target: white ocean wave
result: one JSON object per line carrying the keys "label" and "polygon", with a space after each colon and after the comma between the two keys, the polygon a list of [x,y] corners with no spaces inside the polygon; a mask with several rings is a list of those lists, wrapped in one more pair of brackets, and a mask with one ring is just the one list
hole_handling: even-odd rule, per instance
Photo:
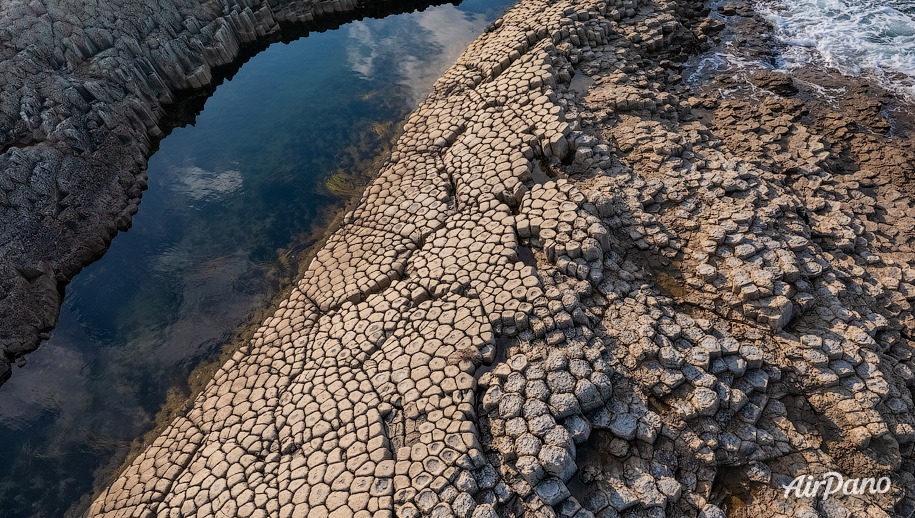
{"label": "white ocean wave", "polygon": [[765,0],[756,6],[758,10],[774,27],[777,38],[784,45],[780,65],[789,70],[812,63],[822,64],[835,69],[846,75],[872,77],[887,87],[900,93],[911,99],[915,99],[915,6],[915,0],[878,1],[874,0]]}

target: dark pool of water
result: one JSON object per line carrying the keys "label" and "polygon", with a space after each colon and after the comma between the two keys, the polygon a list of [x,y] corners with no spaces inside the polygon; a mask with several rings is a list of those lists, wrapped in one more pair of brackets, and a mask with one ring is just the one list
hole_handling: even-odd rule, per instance
{"label": "dark pool of water", "polygon": [[62,516],[83,510],[95,479],[122,456],[128,443],[150,429],[170,387],[181,385],[200,361],[214,358],[235,331],[279,292],[276,266],[305,242],[322,215],[342,202],[323,187],[329,175],[379,151],[385,128],[404,117],[426,93],[436,78],[511,0],[469,0],[458,6],[447,5],[420,12],[349,24],[335,31],[311,35],[290,44],[275,44],[249,61],[209,99],[194,125],[177,129],[165,139],[149,163],[149,185],[131,230],[117,237],[104,257],[81,272],[67,289],[57,330],[0,389],[0,517]]}

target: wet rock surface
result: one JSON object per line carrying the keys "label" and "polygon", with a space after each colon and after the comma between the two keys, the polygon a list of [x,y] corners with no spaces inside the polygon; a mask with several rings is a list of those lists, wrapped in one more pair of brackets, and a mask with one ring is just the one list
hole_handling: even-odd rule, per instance
{"label": "wet rock surface", "polygon": [[[389,161],[290,295],[244,349],[222,368],[186,415],[178,419],[96,499],[91,513],[106,516],[519,516],[909,516],[915,509],[912,331],[915,265],[912,253],[912,142],[886,122],[879,98],[851,92],[837,103],[817,99],[798,82],[760,72],[745,79],[713,76],[705,89],[691,88],[681,77],[688,60],[728,33],[728,25],[692,2],[522,0],[468,49],[411,117]],[[785,499],[781,487],[797,476],[829,471],[852,477],[890,477],[893,489],[885,494]],[[736,2],[720,10],[735,27],[752,22],[751,13]],[[724,85],[742,81],[747,93],[722,94]]]}
{"label": "wet rock surface", "polygon": [[60,3],[16,0],[0,3],[0,316],[0,383],[9,377],[11,363],[36,348],[56,323],[64,285],[81,269],[103,253],[116,233],[129,227],[146,184],[146,160],[158,140],[175,124],[181,124],[180,106],[189,93],[211,90],[253,48],[310,31],[331,28],[356,17],[375,16],[423,7],[431,2],[350,0],[248,1],[95,2],[79,0]]}

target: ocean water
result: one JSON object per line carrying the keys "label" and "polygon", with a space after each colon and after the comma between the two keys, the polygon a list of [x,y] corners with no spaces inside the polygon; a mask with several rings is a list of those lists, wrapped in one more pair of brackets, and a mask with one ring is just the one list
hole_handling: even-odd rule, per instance
{"label": "ocean water", "polygon": [[351,23],[335,31],[313,34],[289,44],[275,44],[251,59],[210,97],[193,124],[173,130],[149,161],[149,184],[131,229],[115,238],[107,254],[79,274],[67,288],[58,327],[0,389],[0,518],[74,516],[84,509],[97,477],[104,477],[133,439],[148,431],[170,388],[180,386],[199,362],[216,357],[235,331],[279,292],[281,279],[274,274],[277,265],[299,253],[326,212],[341,206],[341,199],[324,188],[328,177],[378,153],[388,130],[412,110],[447,66],[512,2],[508,0],[468,0],[458,5],[445,5],[413,13]]}
{"label": "ocean water", "polygon": [[784,45],[780,66],[789,69],[811,63],[823,64],[847,75],[871,77],[911,100],[915,100],[915,0],[765,0],[758,4],[758,9],[775,28],[777,38]]}

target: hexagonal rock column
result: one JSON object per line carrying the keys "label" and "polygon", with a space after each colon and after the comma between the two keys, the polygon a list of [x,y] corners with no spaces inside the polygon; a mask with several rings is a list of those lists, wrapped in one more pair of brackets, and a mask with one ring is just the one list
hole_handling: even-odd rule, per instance
{"label": "hexagonal rock column", "polygon": [[[885,509],[915,509],[913,406],[912,300],[915,271],[914,247],[867,205],[840,201],[871,196],[856,180],[840,185],[821,167],[823,144],[805,133],[801,116],[787,122],[818,154],[797,154],[812,178],[791,185],[760,166],[778,170],[787,155],[744,157],[746,138],[728,125],[713,127],[694,115],[688,89],[669,77],[670,58],[697,44],[707,13],[684,2],[523,0],[468,48],[406,123],[404,134],[383,169],[290,295],[249,344],[221,369],[187,415],[176,420],[93,505],[93,514],[116,516],[313,516],[657,516],[723,516],[722,506],[775,516],[889,516]],[[886,475],[900,491],[830,500],[784,499],[779,486],[796,476],[844,469]],[[896,192],[873,202],[908,225],[914,204]],[[719,116],[736,117],[725,102]]]}
{"label": "hexagonal rock column", "polygon": [[275,515],[286,516],[427,514],[468,516],[493,510],[473,498],[482,490],[510,494],[482,450],[475,406],[475,368],[496,355],[493,324],[515,326],[526,320],[524,300],[535,295],[539,281],[532,268],[519,262],[511,209],[519,202],[535,156],[566,153],[569,125],[560,121],[552,100],[551,40],[541,27],[562,12],[541,2],[526,2],[497,23],[501,28],[482,37],[436,85],[429,99],[410,117],[391,159],[354,210],[316,258],[292,295],[256,335],[254,341],[220,370],[186,417],[175,422],[92,506],[95,515]]}

